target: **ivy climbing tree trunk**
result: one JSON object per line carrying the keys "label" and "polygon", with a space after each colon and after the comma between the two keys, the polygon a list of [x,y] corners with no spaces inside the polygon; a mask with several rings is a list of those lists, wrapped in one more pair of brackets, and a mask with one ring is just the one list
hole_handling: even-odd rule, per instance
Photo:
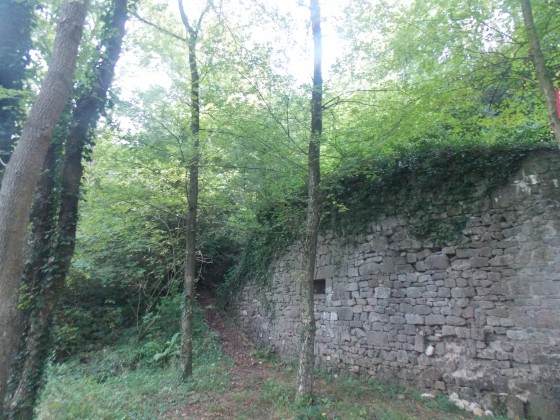
{"label": "ivy climbing tree trunk", "polygon": [[181,326],[181,375],[184,380],[192,375],[193,365],[193,308],[195,297],[196,269],[196,246],[199,181],[200,143],[199,137],[200,133],[200,80],[198,68],[196,50],[199,31],[203,17],[209,7],[209,2],[201,14],[195,26],[192,26],[184,9],[182,0],[179,0],[180,15],[187,32],[189,66],[191,82],[190,88],[190,110],[191,118],[190,129],[192,148],[188,164],[187,210],[185,264],[183,287],[183,304]]}
{"label": "ivy climbing tree trunk", "polygon": [[551,75],[547,67],[543,52],[540,44],[539,37],[535,23],[530,0],[520,0],[524,24],[530,49],[530,55],[535,68],[538,84],[544,96],[547,109],[548,116],[555,139],[560,147],[560,120],[557,112],[554,86]]}
{"label": "ivy climbing tree trunk", "polygon": [[309,142],[308,157],[308,202],[306,228],[306,234],[304,245],[303,267],[305,271],[301,281],[301,344],[298,370],[296,399],[302,399],[311,398],[313,393],[314,349],[316,328],[314,310],[314,298],[313,294],[315,275],[317,245],[320,220],[320,149],[322,133],[322,91],[323,87],[321,66],[322,58],[322,45],[319,0],[311,0],[310,4],[314,51],[314,64],[311,106],[311,133]]}
{"label": "ivy climbing tree trunk", "polygon": [[[2,340],[0,347],[0,401],[4,400],[9,373],[18,348],[21,331],[21,319],[18,303],[19,286],[24,265],[27,228],[33,200],[33,196],[54,128],[61,114],[70,92],[87,8],[87,0],[72,0],[63,4],[54,44],[51,62],[40,91],[31,109],[20,139],[5,172],[0,192],[0,336]],[[4,415],[0,411],[0,419]]]}
{"label": "ivy climbing tree trunk", "polygon": [[[12,373],[10,392],[4,404],[7,418],[31,418],[36,399],[42,383],[42,377],[50,346],[50,328],[55,307],[64,284],[74,251],[78,213],[80,187],[83,170],[82,160],[87,147],[93,143],[93,137],[97,122],[105,107],[107,92],[113,80],[115,66],[120,55],[127,17],[127,0],[111,0],[111,6],[104,19],[104,29],[98,48],[98,56],[94,57],[84,85],[88,86],[76,100],[65,142],[65,153],[61,161],[62,169],[60,185],[55,185],[53,173],[57,154],[55,150],[59,143],[53,144],[49,150],[48,167],[43,176],[35,206],[37,210],[33,222],[35,229],[31,260],[26,267],[24,281],[31,305],[26,311],[26,330],[25,339],[15,369]],[[60,194],[55,193],[58,186]]]}
{"label": "ivy climbing tree trunk", "polygon": [[[29,297],[35,300],[40,293],[43,265],[47,266],[50,255],[51,236],[55,227],[54,219],[56,218],[56,168],[62,148],[61,142],[53,142],[48,150],[34,203],[31,218],[32,222],[32,247],[26,263],[22,280],[25,297],[21,300],[26,303]],[[27,307],[22,310],[22,338],[19,351],[12,369],[8,385],[8,390],[4,404],[4,411],[6,419],[21,418],[32,418],[33,407],[31,406],[26,410],[17,409],[22,399],[21,393],[33,392],[33,384],[29,384],[29,378],[22,379],[25,375],[24,370],[28,368],[32,359],[37,359],[38,345],[30,346],[31,343],[43,342],[44,338],[41,334],[31,329],[30,317],[32,309]],[[28,371],[29,377],[38,374],[41,367],[37,366],[37,372]],[[27,385],[27,389],[20,388],[24,381]],[[28,347],[33,347],[29,352]]]}

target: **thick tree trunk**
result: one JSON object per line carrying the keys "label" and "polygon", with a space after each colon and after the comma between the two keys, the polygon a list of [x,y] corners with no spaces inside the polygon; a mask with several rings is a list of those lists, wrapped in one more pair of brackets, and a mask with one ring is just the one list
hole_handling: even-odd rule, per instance
{"label": "thick tree trunk", "polygon": [[538,81],[539,86],[544,95],[548,116],[553,133],[556,140],[560,146],[560,121],[557,112],[554,85],[549,71],[547,67],[540,43],[539,38],[534,19],[530,0],[520,0],[524,24],[530,48],[530,55],[534,65]]}
{"label": "thick tree trunk", "polygon": [[319,0],[311,0],[311,17],[314,46],[314,71],[313,76],[311,132],[308,155],[308,169],[309,173],[308,188],[308,202],[306,232],[304,251],[303,265],[305,272],[301,282],[301,344],[297,382],[296,399],[312,398],[313,388],[314,350],[316,325],[314,311],[314,298],[313,293],[315,276],[316,256],[320,219],[320,148],[322,132],[322,73],[321,69],[322,47]]}
{"label": "thick tree trunk", "polygon": [[[22,90],[26,67],[29,60],[29,51],[31,47],[31,30],[33,26],[34,10],[34,2],[27,0],[0,0],[0,48],[0,87],[5,89]],[[0,100],[0,161],[0,184],[2,177],[4,166],[9,160],[13,145],[12,137],[16,132],[17,121],[22,117],[18,98],[5,98]]]}
{"label": "thick tree trunk", "polygon": [[20,280],[23,271],[28,224],[34,193],[49,144],[52,133],[64,107],[70,91],[87,8],[87,0],[66,2],[62,7],[50,65],[40,92],[31,110],[20,140],[6,169],[0,192],[0,377],[0,401],[4,400],[9,372],[19,345],[21,330],[20,312],[18,308],[18,296]]}
{"label": "thick tree trunk", "polygon": [[196,50],[198,31],[190,25],[181,0],[179,0],[179,4],[182,21],[188,33],[188,42],[189,64],[191,80],[190,104],[191,118],[191,133],[193,145],[191,158],[189,164],[188,189],[188,203],[186,233],[186,253],[183,292],[184,301],[183,305],[181,331],[181,375],[184,380],[192,375],[193,365],[193,308],[195,297],[196,269],[196,245],[198,198],[198,178],[200,154],[199,147],[200,117],[199,76],[196,55]]}
{"label": "thick tree trunk", "polygon": [[[51,342],[50,333],[54,309],[62,290],[74,251],[77,224],[80,187],[83,170],[82,160],[85,148],[92,142],[92,137],[98,120],[105,106],[107,93],[113,79],[115,66],[120,55],[127,17],[127,0],[113,0],[102,39],[98,49],[101,53],[101,58],[92,63],[92,71],[89,77],[92,88],[77,100],[65,144],[66,148],[63,163],[60,202],[54,192],[54,181],[39,191],[51,204],[33,220],[44,233],[50,232],[55,235],[50,240],[50,235],[35,236],[34,247],[38,252],[33,255],[36,259],[30,268],[30,274],[35,284],[36,294],[34,304],[30,311],[27,322],[28,326],[24,347],[20,355],[23,361],[14,373],[12,380],[17,384],[6,402],[6,411],[8,418],[31,418],[36,399],[42,383],[42,377]],[[58,217],[53,217],[52,208],[58,209]],[[45,256],[44,248],[50,251]],[[26,282],[32,279],[26,278]]]}

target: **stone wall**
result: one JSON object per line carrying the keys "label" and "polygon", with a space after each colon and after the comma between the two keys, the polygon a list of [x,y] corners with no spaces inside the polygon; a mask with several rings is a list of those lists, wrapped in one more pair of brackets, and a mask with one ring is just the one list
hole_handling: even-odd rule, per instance
{"label": "stone wall", "polygon": [[[444,210],[415,220],[410,216],[388,214],[378,217],[363,234],[345,238],[328,231],[320,237],[316,278],[324,281],[324,293],[315,294],[317,328],[315,353],[318,365],[329,370],[345,370],[386,380],[395,379],[417,387],[447,394],[456,392],[461,398],[482,401],[486,408],[509,407],[510,415],[532,414],[532,418],[552,418],[549,413],[560,413],[560,159],[556,153],[539,153],[528,158],[506,185],[473,202],[460,202],[448,192],[444,198],[435,194],[427,200],[443,200]],[[260,343],[274,347],[282,356],[297,354],[299,339],[299,313],[300,245],[296,242],[272,265],[269,283],[248,282],[233,302],[232,312],[245,331]],[[411,227],[430,220],[463,223],[461,235],[442,246],[413,237]]]}

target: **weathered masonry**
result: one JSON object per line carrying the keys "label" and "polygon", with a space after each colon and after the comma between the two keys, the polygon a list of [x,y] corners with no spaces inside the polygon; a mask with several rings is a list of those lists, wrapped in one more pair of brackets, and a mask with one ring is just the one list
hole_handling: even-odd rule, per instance
{"label": "weathered masonry", "polygon": [[[460,236],[438,246],[432,240],[419,240],[410,232],[419,222],[409,215],[389,214],[378,216],[363,234],[343,238],[329,231],[320,238],[315,300],[317,321],[316,356],[320,367],[397,380],[425,389],[448,394],[455,392],[463,399],[476,400],[496,412],[507,406],[514,415],[530,414],[534,418],[557,418],[560,409],[560,155],[540,152],[529,157],[507,183],[472,203],[459,202],[447,192],[445,198],[436,194],[426,199],[442,201],[445,211],[423,218],[462,222]],[[298,279],[300,275],[300,248],[296,242],[272,265],[269,283],[248,282],[233,303],[232,311],[245,330],[261,344],[273,346],[282,355],[297,354],[299,338]]]}

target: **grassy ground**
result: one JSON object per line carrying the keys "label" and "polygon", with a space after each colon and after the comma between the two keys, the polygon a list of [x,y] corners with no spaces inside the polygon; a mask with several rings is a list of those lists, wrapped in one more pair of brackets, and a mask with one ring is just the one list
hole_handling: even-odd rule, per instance
{"label": "grassy ground", "polygon": [[[316,399],[313,403],[297,404],[293,402],[295,370],[292,364],[277,360],[271,352],[253,349],[249,354],[242,354],[238,347],[233,357],[223,354],[220,336],[209,328],[201,328],[195,343],[195,367],[192,379],[184,383],[180,381],[178,361],[174,355],[177,343],[148,341],[138,344],[130,337],[112,348],[72,359],[62,364],[51,366],[48,373],[48,382],[36,412],[38,419],[132,419],[181,418],[204,419],[221,418],[244,419],[378,419],[390,420],[419,419],[452,419],[473,418],[452,405],[443,397],[432,400],[423,400],[418,392],[393,385],[346,375],[318,374],[316,380]],[[169,346],[168,356],[155,361],[153,356],[166,350]]]}

